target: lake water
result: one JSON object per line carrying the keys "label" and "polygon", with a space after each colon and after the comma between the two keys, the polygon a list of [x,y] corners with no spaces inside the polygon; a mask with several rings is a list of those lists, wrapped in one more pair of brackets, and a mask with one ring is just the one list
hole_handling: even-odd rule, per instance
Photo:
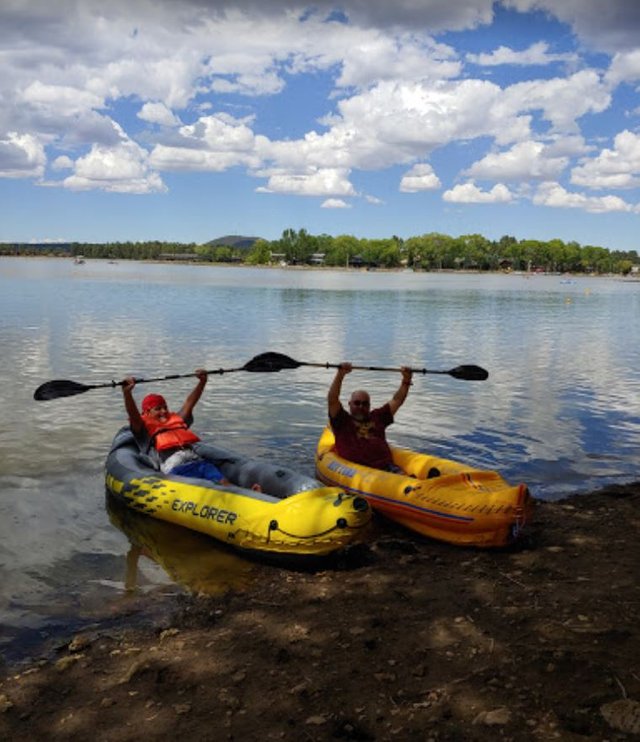
{"label": "lake water", "polygon": [[[388,435],[392,442],[499,471],[511,482],[526,481],[535,497],[552,500],[611,484],[638,480],[640,437],[640,374],[637,349],[640,332],[640,281],[552,276],[465,275],[223,267],[95,261],[76,266],[71,260],[0,258],[0,375],[4,424],[0,427],[0,649],[9,657],[68,626],[81,627],[95,618],[151,610],[186,585],[191,590],[214,592],[247,579],[250,567],[200,536],[105,507],[103,463],[114,433],[125,421],[120,388],[95,390],[50,402],[34,402],[33,391],[44,381],[60,377],[88,384],[117,381],[130,373],[143,378],[191,372],[197,367],[234,370],[264,351],[278,351],[300,361],[448,370],[460,364],[479,364],[491,373],[487,382],[465,382],[443,375],[416,375],[410,395]],[[326,393],[335,370],[304,367],[267,375],[238,371],[212,376],[196,412],[195,431],[242,452],[250,452],[312,474],[314,446],[326,419]],[[398,373],[355,371],[344,381],[344,397],[357,387],[367,387],[375,404],[388,400],[399,383]],[[177,407],[192,387],[193,378],[139,386],[137,395],[159,390]]]}

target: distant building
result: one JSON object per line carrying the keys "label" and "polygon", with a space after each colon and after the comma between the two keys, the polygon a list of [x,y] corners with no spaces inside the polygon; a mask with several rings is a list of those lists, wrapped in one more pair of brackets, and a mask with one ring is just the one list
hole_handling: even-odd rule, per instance
{"label": "distant building", "polygon": [[286,253],[280,253],[270,252],[270,264],[278,264],[283,266],[287,264],[286,257]]}
{"label": "distant building", "polygon": [[359,255],[355,255],[349,259],[348,264],[350,267],[361,268],[365,266],[366,264],[363,258]]}

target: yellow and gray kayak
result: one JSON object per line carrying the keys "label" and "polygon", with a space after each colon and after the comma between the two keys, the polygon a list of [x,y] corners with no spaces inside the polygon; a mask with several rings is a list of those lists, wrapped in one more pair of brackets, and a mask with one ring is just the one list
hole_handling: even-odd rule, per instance
{"label": "yellow and gray kayak", "polygon": [[213,462],[231,484],[225,485],[205,480],[165,474],[155,468],[151,459],[141,452],[129,428],[124,428],[116,434],[106,462],[106,484],[109,491],[132,508],[147,515],[201,532],[238,549],[265,555],[296,556],[325,556],[340,550],[360,538],[371,517],[370,507],[364,498],[353,496],[334,486],[325,486],[313,478],[270,462],[256,460],[210,444],[200,443],[193,446],[200,456]]}

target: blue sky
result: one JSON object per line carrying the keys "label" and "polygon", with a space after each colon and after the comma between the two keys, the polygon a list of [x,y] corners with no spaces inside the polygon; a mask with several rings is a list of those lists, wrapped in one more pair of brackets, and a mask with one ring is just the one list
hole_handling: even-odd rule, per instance
{"label": "blue sky", "polygon": [[361,237],[409,237],[430,232],[563,240],[624,250],[640,250],[640,3],[623,0],[395,0],[359,0],[298,2],[177,0],[4,0],[0,6],[0,242],[165,240],[201,243],[228,233],[277,238],[287,228]]}

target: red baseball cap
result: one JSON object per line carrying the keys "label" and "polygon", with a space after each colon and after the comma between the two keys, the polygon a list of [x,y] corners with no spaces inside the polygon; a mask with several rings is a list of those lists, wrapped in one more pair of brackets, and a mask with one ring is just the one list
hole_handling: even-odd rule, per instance
{"label": "red baseball cap", "polygon": [[165,399],[162,395],[156,394],[150,394],[145,396],[142,402],[142,412],[146,413],[155,407],[163,405],[166,407],[166,403]]}

